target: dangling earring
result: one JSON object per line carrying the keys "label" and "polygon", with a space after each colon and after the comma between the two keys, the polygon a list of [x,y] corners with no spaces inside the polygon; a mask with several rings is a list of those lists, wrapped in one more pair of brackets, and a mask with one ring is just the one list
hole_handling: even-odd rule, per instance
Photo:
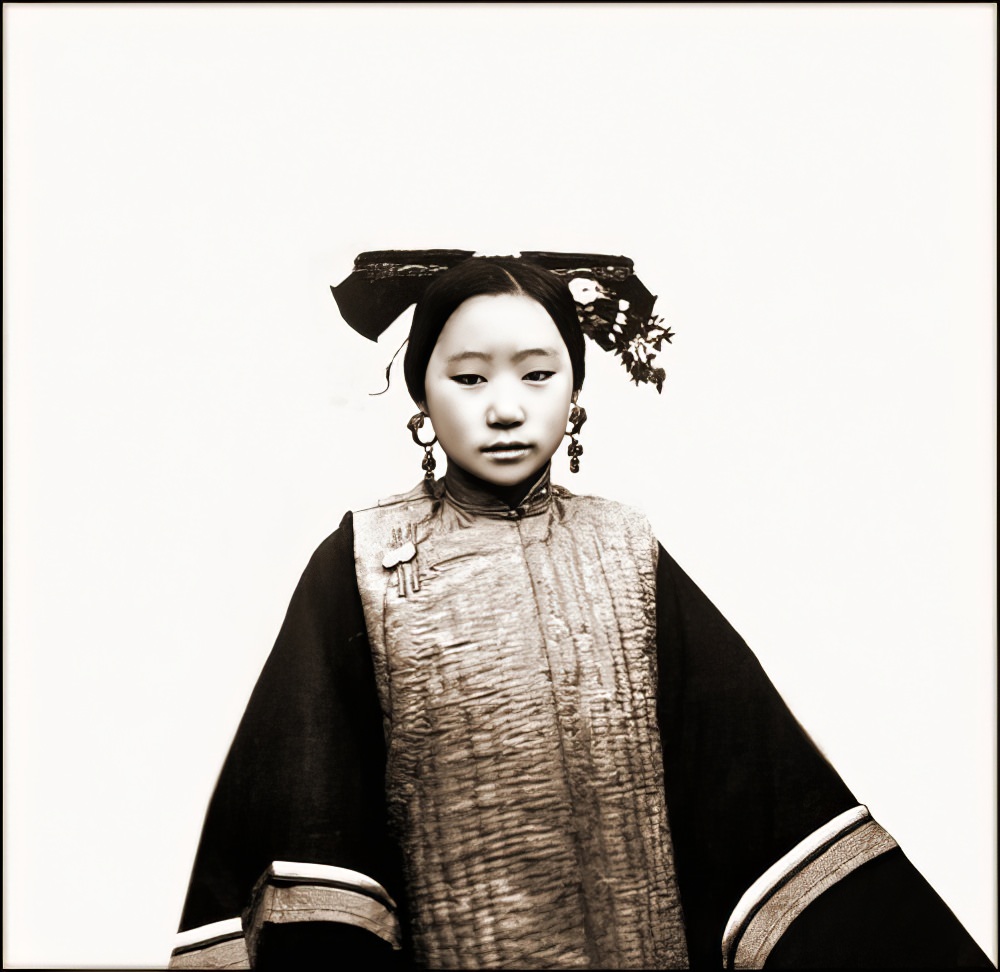
{"label": "dangling earring", "polygon": [[437,440],[436,436],[429,442],[420,441],[417,431],[423,427],[425,418],[429,417],[422,411],[411,417],[407,424],[415,443],[421,446],[425,450],[422,465],[425,480],[434,481],[434,470],[436,466],[436,461],[433,455],[433,447]]}
{"label": "dangling earring", "polygon": [[579,456],[583,454],[583,448],[576,438],[587,419],[587,413],[582,407],[574,403],[568,417],[571,429],[563,434],[569,436],[571,440],[567,450],[570,460],[570,473],[578,473],[580,468]]}

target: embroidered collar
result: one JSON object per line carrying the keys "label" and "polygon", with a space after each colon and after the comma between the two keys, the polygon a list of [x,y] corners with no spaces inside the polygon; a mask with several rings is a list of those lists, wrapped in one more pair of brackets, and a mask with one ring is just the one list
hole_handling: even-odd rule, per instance
{"label": "embroidered collar", "polygon": [[513,507],[474,482],[460,470],[451,467],[445,475],[435,483],[435,491],[439,497],[466,514],[497,519],[519,519],[540,514],[547,510],[551,502],[553,489],[550,482],[550,467],[547,466],[543,474],[517,506]]}

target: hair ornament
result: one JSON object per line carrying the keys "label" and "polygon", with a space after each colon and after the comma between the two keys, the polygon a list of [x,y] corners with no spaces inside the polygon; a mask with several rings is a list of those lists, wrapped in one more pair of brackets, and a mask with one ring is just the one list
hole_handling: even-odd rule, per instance
{"label": "hair ornament", "polygon": [[[632,260],[624,256],[524,251],[512,258],[544,268],[564,279],[575,302],[582,331],[604,350],[617,355],[634,383],[647,383],[661,392],[666,372],[654,362],[664,343],[672,343],[673,333],[653,311],[656,299],[635,275]],[[339,285],[330,287],[344,320],[359,333],[374,342],[406,308],[419,301],[431,280],[442,272],[472,258],[489,258],[467,250],[428,249],[371,251],[358,254],[352,273]]]}

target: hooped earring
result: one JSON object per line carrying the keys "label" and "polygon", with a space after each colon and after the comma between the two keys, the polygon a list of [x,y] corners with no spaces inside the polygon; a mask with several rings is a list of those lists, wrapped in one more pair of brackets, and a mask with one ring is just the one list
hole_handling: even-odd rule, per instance
{"label": "hooped earring", "polygon": [[437,440],[436,436],[429,442],[424,442],[419,439],[418,430],[423,427],[425,418],[429,417],[422,411],[414,415],[407,423],[407,427],[410,431],[414,442],[424,449],[424,456],[422,462],[422,468],[424,472],[424,479],[428,481],[434,481],[434,471],[436,467],[436,461],[433,455],[433,447]]}
{"label": "hooped earring", "polygon": [[580,468],[579,458],[583,453],[583,447],[576,438],[587,419],[587,414],[585,409],[574,403],[569,413],[568,419],[571,428],[563,434],[569,436],[571,440],[567,450],[570,460],[570,473],[578,473]]}

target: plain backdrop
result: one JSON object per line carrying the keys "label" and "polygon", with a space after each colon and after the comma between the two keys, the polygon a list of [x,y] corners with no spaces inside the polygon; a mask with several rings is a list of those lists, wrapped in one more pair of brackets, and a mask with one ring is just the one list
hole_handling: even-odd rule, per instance
{"label": "plain backdrop", "polygon": [[329,292],[366,248],[456,247],[503,254],[526,248],[628,254],[677,336],[662,358],[669,375],[662,394],[632,385],[613,359],[590,345],[581,474],[557,455],[554,478],[575,489],[632,502],[648,513],[663,543],[747,640],[801,721],[854,789],[996,962],[995,535],[995,5],[382,5],[4,5],[4,960],[7,967],[166,964],[207,801],[238,720],[307,558],[348,509],[414,485],[422,473],[404,422],[412,413],[399,372],[382,398],[383,368],[406,334],[406,315],[375,346],[344,325]]}

